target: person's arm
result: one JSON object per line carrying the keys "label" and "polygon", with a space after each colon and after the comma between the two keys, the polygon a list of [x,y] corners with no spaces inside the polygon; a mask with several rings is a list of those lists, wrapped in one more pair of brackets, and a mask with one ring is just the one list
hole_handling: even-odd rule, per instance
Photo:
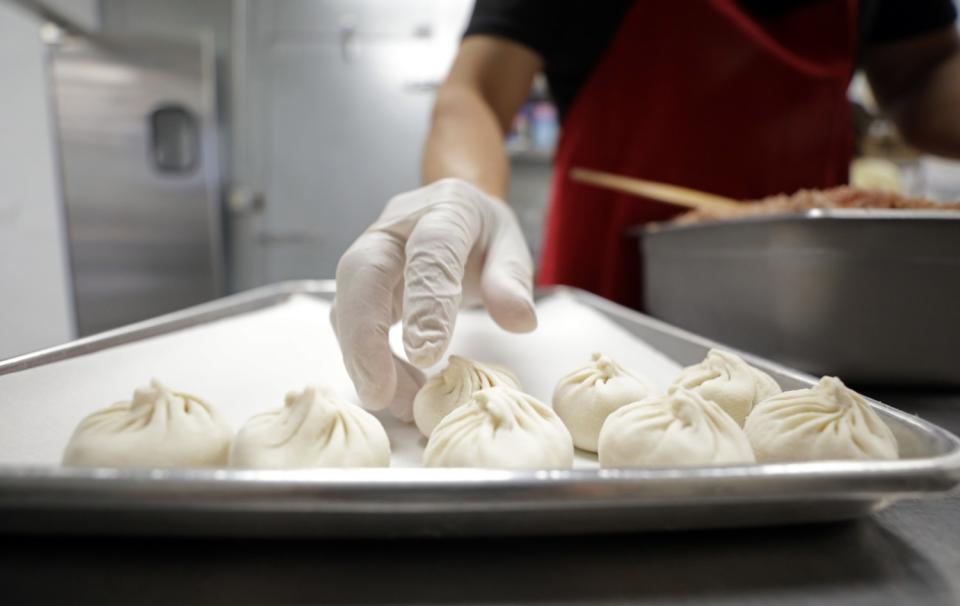
{"label": "person's arm", "polygon": [[[437,364],[447,349],[461,304],[481,301],[498,325],[515,333],[533,330],[537,324],[532,294],[533,263],[515,214],[503,201],[510,175],[503,139],[510,122],[527,95],[533,76],[542,63],[536,54],[515,43],[492,37],[478,35],[465,38],[450,74],[438,95],[423,161],[423,187],[392,197],[379,217],[341,257],[337,270],[337,294],[331,317],[347,369],[365,406],[377,410],[388,407],[404,421],[412,417],[411,402],[425,379],[420,369]],[[389,345],[390,326],[402,319],[404,347],[409,363],[393,355]]]}
{"label": "person's arm", "polygon": [[504,136],[517,112],[527,97],[535,74],[542,68],[542,59],[529,48],[505,39],[476,34],[464,40],[447,79],[439,90],[433,113],[431,130],[425,146],[422,167],[423,183],[429,183],[447,177],[460,178],[501,199],[506,195],[509,179],[509,164],[504,145]]}
{"label": "person's arm", "polygon": [[908,142],[925,151],[943,156],[960,157],[960,40],[955,26],[950,26],[934,32],[902,41],[868,47],[864,55],[864,68],[878,101],[885,112],[893,119]]}

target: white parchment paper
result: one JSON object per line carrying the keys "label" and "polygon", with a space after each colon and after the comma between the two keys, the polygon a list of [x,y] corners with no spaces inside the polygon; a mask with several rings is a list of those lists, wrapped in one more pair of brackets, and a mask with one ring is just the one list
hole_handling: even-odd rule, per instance
{"label": "white parchment paper", "polygon": [[[58,464],[63,450],[75,426],[85,415],[118,401],[129,399],[135,389],[155,377],[174,389],[195,394],[216,406],[237,429],[254,413],[281,406],[284,394],[310,383],[329,384],[354,403],[358,401],[342,362],[340,351],[328,321],[329,302],[303,296],[266,310],[255,312],[34,369],[0,377],[0,464]],[[561,292],[538,301],[539,328],[533,333],[517,336],[501,329],[480,309],[461,313],[449,352],[506,366],[515,372],[527,392],[548,404],[558,378],[587,362],[592,351],[601,351],[665,388],[681,367],[597,312]],[[392,466],[419,466],[425,442],[413,425],[406,425],[378,412],[388,432],[394,453]],[[577,467],[596,466],[595,457],[582,453],[577,455]],[[390,334],[396,351],[401,352],[399,329]]]}

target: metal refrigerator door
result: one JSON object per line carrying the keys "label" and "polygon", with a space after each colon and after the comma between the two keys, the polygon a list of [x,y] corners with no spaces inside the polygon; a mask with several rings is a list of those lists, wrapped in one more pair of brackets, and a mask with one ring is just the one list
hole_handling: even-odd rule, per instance
{"label": "metal refrigerator door", "polygon": [[84,40],[67,37],[52,48],[51,59],[79,332],[88,334],[186,307],[220,295],[221,267],[214,95],[214,61],[212,51],[205,42],[111,39]]}
{"label": "metal refrigerator door", "polygon": [[236,109],[240,117],[234,144],[241,157],[234,163],[236,181],[264,195],[263,213],[255,234],[233,233],[234,244],[261,265],[238,266],[237,285],[248,286],[295,278],[333,278],[339,256],[378,215],[390,196],[419,186],[420,152],[427,132],[434,93],[453,60],[471,3],[465,0],[297,0],[281,3],[249,2],[244,25],[234,38],[246,40],[244,63],[238,67],[242,101]]}

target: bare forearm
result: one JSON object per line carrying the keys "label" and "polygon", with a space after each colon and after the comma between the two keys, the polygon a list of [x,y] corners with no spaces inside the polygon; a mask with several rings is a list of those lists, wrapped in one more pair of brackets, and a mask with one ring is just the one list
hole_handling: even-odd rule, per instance
{"label": "bare forearm", "polygon": [[505,197],[509,181],[509,165],[504,146],[503,129],[492,109],[475,90],[455,85],[441,88],[433,114],[431,130],[426,143],[422,164],[422,178],[425,183],[448,177],[457,177],[470,182],[486,192],[501,199]]}
{"label": "bare forearm", "polygon": [[907,96],[903,102],[892,107],[892,116],[907,139],[914,145],[928,152],[943,156],[960,157],[960,53],[955,53],[930,73],[924,85],[915,93]]}
{"label": "bare forearm", "polygon": [[885,111],[896,123],[907,140],[925,151],[945,156],[960,157],[960,39],[956,30],[951,26],[935,32],[900,42],[868,48],[864,58],[864,66],[877,99]]}
{"label": "bare forearm", "polygon": [[529,49],[519,44],[500,38],[475,35],[464,40],[446,81],[439,91],[433,113],[431,130],[425,147],[422,165],[422,179],[427,183],[446,177],[460,178],[472,183],[489,194],[502,199],[506,196],[509,178],[509,164],[504,145],[504,134],[527,96],[535,73],[542,68],[542,59]]}

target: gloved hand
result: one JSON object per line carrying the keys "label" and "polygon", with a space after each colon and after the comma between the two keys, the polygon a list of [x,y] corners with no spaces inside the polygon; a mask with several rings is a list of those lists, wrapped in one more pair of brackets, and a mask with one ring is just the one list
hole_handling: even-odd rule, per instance
{"label": "gloved hand", "polygon": [[449,178],[392,198],[376,221],[349,248],[338,263],[336,299],[330,317],[340,343],[345,364],[364,406],[375,411],[390,407],[395,415],[408,421],[412,418],[411,403],[424,380],[423,372],[393,355],[388,342],[388,330],[396,321],[403,319],[403,343],[408,360],[422,369],[438,362],[447,348],[460,307],[482,301],[490,315],[505,330],[524,333],[537,327],[532,295],[533,263],[515,216],[508,205],[462,180]]}

